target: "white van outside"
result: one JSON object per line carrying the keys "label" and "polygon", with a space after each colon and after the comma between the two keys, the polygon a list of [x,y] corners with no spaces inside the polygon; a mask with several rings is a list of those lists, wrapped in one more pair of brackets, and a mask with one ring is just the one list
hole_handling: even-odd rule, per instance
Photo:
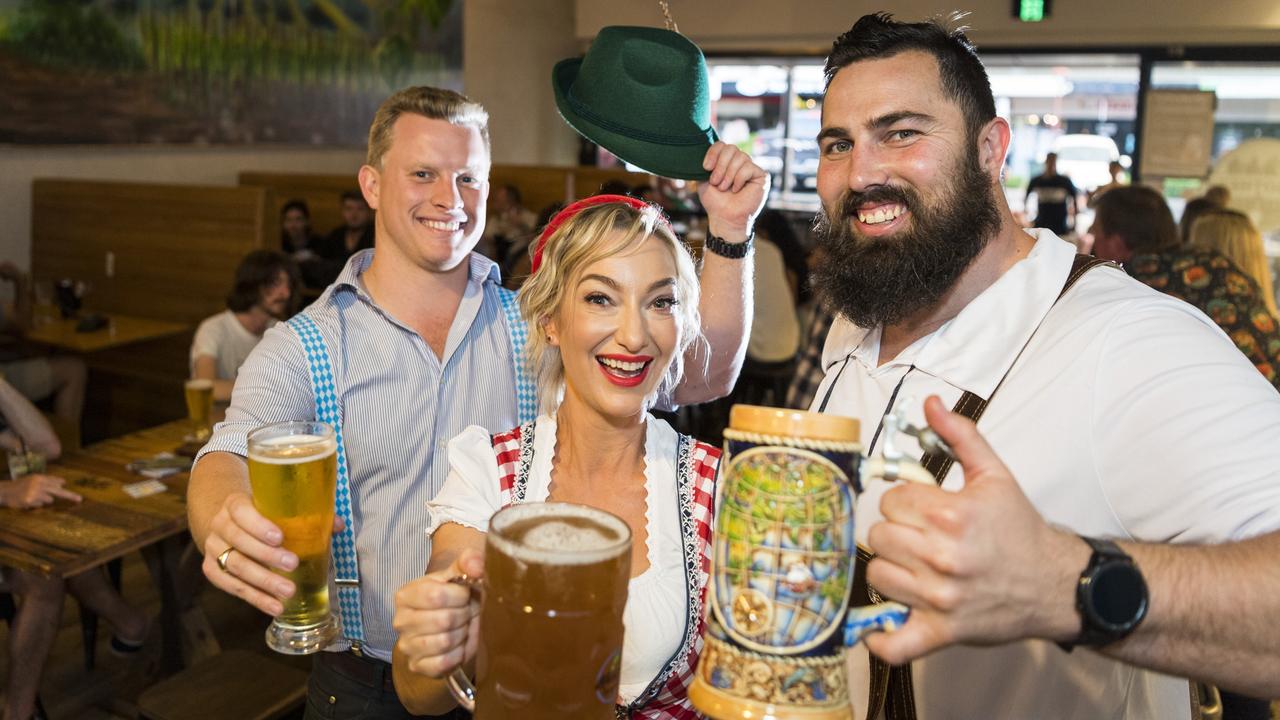
{"label": "white van outside", "polygon": [[1082,191],[1091,191],[1111,181],[1109,166],[1111,162],[1120,160],[1120,154],[1114,140],[1105,136],[1086,134],[1066,134],[1055,139],[1051,151],[1057,154],[1057,172],[1070,178],[1075,186]]}

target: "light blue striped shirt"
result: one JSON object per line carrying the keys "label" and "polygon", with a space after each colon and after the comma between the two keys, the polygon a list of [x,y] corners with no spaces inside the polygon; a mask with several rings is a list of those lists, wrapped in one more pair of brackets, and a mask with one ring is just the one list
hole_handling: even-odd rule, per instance
{"label": "light blue striped shirt", "polygon": [[[469,279],[440,360],[418,334],[376,305],[360,278],[373,256],[372,249],[354,255],[337,280],[309,309],[330,351],[343,419],[351,484],[367,654],[389,662],[396,635],[391,626],[394,593],[406,582],[423,574],[431,551],[425,533],[429,519],[426,504],[440,490],[448,475],[447,442],[471,424],[499,431],[517,426],[515,371],[508,330],[498,293],[499,275],[496,265],[477,253],[470,256]],[[212,439],[200,454],[222,450],[245,456],[247,432],[261,425],[279,421],[315,419],[315,409],[306,360],[297,337],[281,323],[267,332],[239,372],[226,421],[216,426]]]}

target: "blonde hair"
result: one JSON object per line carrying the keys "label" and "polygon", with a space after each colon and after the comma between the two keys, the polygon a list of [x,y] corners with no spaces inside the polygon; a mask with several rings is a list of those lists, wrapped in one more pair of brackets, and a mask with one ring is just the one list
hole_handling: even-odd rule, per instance
{"label": "blonde hair", "polygon": [[528,361],[536,376],[540,412],[553,412],[559,405],[564,383],[564,368],[559,349],[547,341],[544,323],[559,314],[582,272],[593,263],[636,247],[649,238],[662,242],[671,253],[676,266],[675,295],[677,302],[673,310],[678,330],[678,342],[669,367],[656,394],[670,393],[683,377],[683,353],[696,341],[702,340],[700,329],[698,278],[690,252],[662,219],[659,210],[653,205],[640,210],[622,203],[606,203],[585,208],[568,219],[550,235],[543,249],[540,268],[525,281],[518,294],[521,314],[529,326]]}
{"label": "blonde hair", "polygon": [[475,128],[480,132],[486,149],[490,147],[487,111],[479,104],[452,90],[423,86],[404,88],[391,96],[377,109],[369,131],[366,164],[381,170],[382,159],[392,143],[393,129],[397,120],[404,114],[415,114],[431,119],[442,120],[454,125]]}
{"label": "blonde hair", "polygon": [[1189,238],[1191,246],[1215,250],[1227,257],[1256,282],[1261,292],[1262,300],[1273,316],[1280,317],[1275,301],[1270,266],[1265,254],[1261,234],[1246,215],[1237,211],[1220,209],[1207,212],[1196,219],[1191,228]]}

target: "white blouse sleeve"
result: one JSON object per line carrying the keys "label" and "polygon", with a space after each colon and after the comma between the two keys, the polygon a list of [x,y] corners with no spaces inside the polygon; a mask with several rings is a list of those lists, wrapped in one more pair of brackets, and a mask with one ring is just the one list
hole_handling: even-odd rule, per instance
{"label": "white blouse sleeve", "polygon": [[490,516],[500,508],[500,483],[498,467],[489,432],[478,426],[470,426],[448,442],[449,475],[439,493],[427,505],[430,517],[427,534],[432,535],[439,526],[451,522],[486,533]]}

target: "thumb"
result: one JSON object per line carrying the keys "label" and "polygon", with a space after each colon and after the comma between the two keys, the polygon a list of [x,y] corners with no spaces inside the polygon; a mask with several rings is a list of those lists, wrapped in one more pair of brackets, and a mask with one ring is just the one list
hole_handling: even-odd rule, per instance
{"label": "thumb", "polygon": [[461,552],[455,562],[455,567],[458,572],[463,573],[474,579],[482,578],[484,574],[484,557],[483,552],[477,549],[468,548]]}
{"label": "thumb", "polygon": [[926,399],[924,406],[926,422],[951,447],[956,459],[963,466],[966,486],[1006,478],[1012,483],[1012,475],[977,429],[973,421],[947,409],[938,396],[934,395]]}

